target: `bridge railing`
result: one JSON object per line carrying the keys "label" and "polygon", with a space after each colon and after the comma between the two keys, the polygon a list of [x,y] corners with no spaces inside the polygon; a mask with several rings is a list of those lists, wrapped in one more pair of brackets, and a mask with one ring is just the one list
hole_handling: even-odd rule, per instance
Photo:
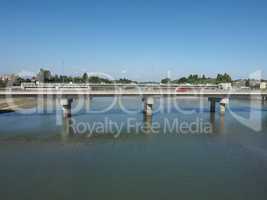
{"label": "bridge railing", "polygon": [[178,87],[184,87],[194,89],[198,89],[202,88],[209,89],[216,89],[219,87],[216,85],[209,85],[211,84],[204,85],[202,84],[198,85],[178,84],[140,84],[136,83],[126,84],[117,83],[105,84],[81,83],[21,83],[20,89],[28,89],[49,88],[56,88],[54,89],[69,88],[71,89],[76,88],[84,88],[94,90],[98,90],[105,89],[103,90],[110,89],[114,89],[119,88],[128,89],[143,88],[141,89],[147,88],[156,90],[163,89],[174,89]]}

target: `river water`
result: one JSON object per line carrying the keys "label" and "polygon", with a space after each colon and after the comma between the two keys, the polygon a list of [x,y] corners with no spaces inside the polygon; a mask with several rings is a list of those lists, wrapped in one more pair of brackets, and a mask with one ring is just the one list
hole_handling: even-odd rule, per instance
{"label": "river water", "polygon": [[[156,111],[151,118],[143,116],[140,98],[127,97],[123,98],[123,107],[127,109],[127,114],[117,102],[106,112],[101,112],[111,104],[112,98],[105,98],[93,98],[90,103],[89,113],[84,108],[68,119],[63,118],[58,112],[25,114],[19,113],[8,113],[0,115],[0,191],[1,199],[89,199],[207,199],[267,199],[267,106],[257,102],[246,100],[230,100],[230,104],[224,116],[220,116],[218,108],[215,114],[210,114],[207,100],[201,106],[198,99],[176,99],[179,103],[179,109],[175,106],[159,106],[161,101],[157,98],[154,107]],[[113,124],[122,125],[120,130],[101,126],[105,124]],[[178,129],[172,127],[173,122],[178,123]],[[132,127],[128,130],[127,124],[130,120]],[[191,126],[190,132],[186,125]]]}

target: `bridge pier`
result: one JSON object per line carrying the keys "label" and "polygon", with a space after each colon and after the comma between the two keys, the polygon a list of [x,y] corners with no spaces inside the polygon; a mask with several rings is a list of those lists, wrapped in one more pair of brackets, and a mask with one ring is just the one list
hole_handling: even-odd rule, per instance
{"label": "bridge pier", "polygon": [[145,97],[143,98],[144,106],[144,114],[147,115],[152,115],[153,111],[153,107],[154,101],[153,97]]}
{"label": "bridge pier", "polygon": [[220,101],[220,111],[221,115],[224,115],[225,111],[225,108],[228,103],[229,105],[229,99],[227,98],[222,98]]}
{"label": "bridge pier", "polygon": [[225,105],[226,104],[220,103],[220,112],[223,116],[225,112]]}
{"label": "bridge pier", "polygon": [[215,113],[216,103],[216,98],[214,97],[210,98],[209,97],[210,105],[210,111],[211,113]]}
{"label": "bridge pier", "polygon": [[71,105],[73,101],[73,99],[71,98],[64,98],[60,100],[60,103],[62,107],[63,111],[64,118],[65,117],[71,117]]}
{"label": "bridge pier", "polygon": [[210,107],[210,112],[213,113],[216,111],[216,102],[219,102],[220,106],[220,113],[223,115],[224,114],[226,109],[225,109],[227,104],[229,104],[229,99],[227,98],[223,98],[209,97]]}
{"label": "bridge pier", "polygon": [[91,96],[87,95],[86,95],[83,100],[84,102],[85,111],[88,112],[90,111],[90,106],[92,98]]}

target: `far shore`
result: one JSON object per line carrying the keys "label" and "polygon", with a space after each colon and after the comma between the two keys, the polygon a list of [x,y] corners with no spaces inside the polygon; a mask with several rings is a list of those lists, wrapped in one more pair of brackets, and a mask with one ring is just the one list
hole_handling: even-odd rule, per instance
{"label": "far shore", "polygon": [[3,113],[15,112],[16,110],[21,109],[25,109],[35,107],[37,103],[35,98],[3,98],[5,99],[0,99],[0,114]]}

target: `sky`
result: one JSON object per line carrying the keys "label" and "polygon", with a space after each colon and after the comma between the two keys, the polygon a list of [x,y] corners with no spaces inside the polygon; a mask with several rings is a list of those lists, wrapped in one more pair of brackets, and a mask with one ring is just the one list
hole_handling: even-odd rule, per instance
{"label": "sky", "polygon": [[213,77],[218,73],[228,72],[234,79],[245,78],[257,71],[261,71],[263,78],[267,78],[267,0],[261,0],[180,0],[89,0],[85,1],[37,0],[0,0],[0,74],[27,72],[37,73],[40,68],[50,69],[53,73],[72,75],[79,75],[85,72],[92,73],[102,73],[114,78],[124,77],[141,81],[146,81],[150,80],[157,81],[167,76],[176,79],[189,74],[203,74]]}

